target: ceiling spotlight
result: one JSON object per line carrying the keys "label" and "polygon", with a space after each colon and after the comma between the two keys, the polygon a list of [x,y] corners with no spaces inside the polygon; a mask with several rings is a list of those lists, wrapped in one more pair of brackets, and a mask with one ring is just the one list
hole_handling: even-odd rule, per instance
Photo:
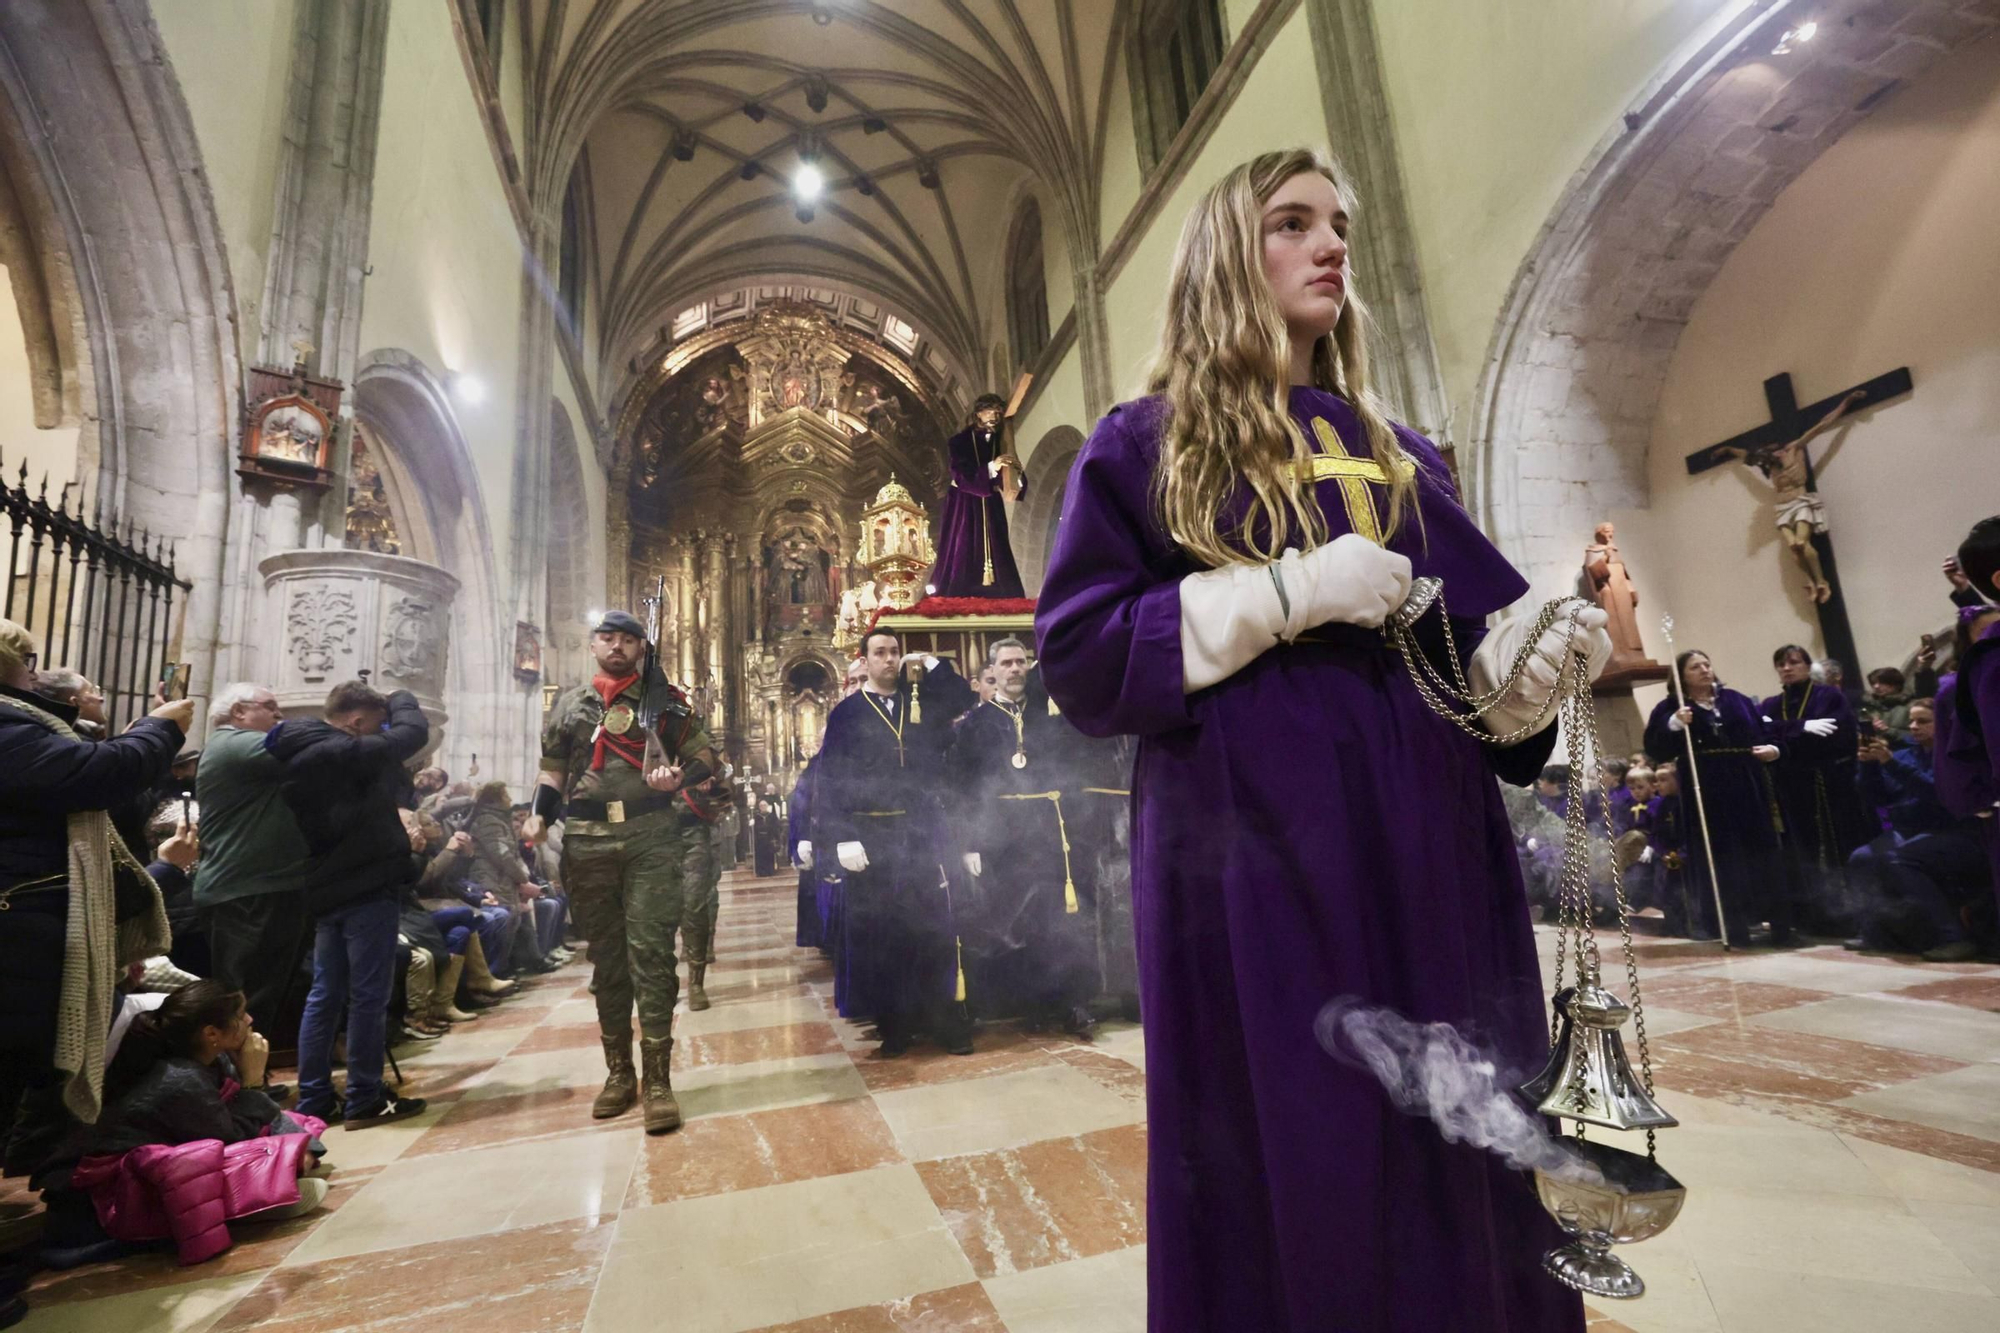
{"label": "ceiling spotlight", "polygon": [[674,132],[672,147],[672,153],[675,159],[685,162],[693,159],[697,144],[697,137],[692,130],[681,129]]}
{"label": "ceiling spotlight", "polygon": [[754,122],[761,123],[766,117],[765,109],[756,100],[744,104],[742,109],[744,114]]}
{"label": "ceiling spotlight", "polygon": [[811,11],[811,16],[814,23],[823,27],[831,25],[833,21],[833,15],[823,2],[823,0],[816,0]]}
{"label": "ceiling spotlight", "polygon": [[875,188],[871,178],[865,175],[858,175],[853,178],[853,185],[860,195],[870,198],[875,192]]}
{"label": "ceiling spotlight", "polygon": [[741,179],[747,181],[756,179],[761,169],[758,163],[754,160],[746,160],[742,165],[739,174]]}
{"label": "ceiling spotlight", "polygon": [[793,190],[796,197],[803,204],[809,204],[820,196],[825,186],[825,178],[820,169],[811,162],[806,162],[799,167],[793,178]]}
{"label": "ceiling spotlight", "polygon": [[808,106],[814,113],[823,113],[828,106],[830,89],[827,81],[823,76],[815,75],[808,79],[805,85],[805,95]]}
{"label": "ceiling spotlight", "polygon": [[879,117],[872,116],[864,118],[862,127],[865,134],[872,135],[886,131],[887,127],[886,121]]}
{"label": "ceiling spotlight", "polygon": [[1787,29],[1772,52],[1773,55],[1785,55],[1792,51],[1795,43],[1802,44],[1811,41],[1817,33],[1818,23],[1809,21],[1795,28]]}
{"label": "ceiling spotlight", "polygon": [[811,205],[806,203],[800,203],[795,210],[795,215],[800,223],[811,223],[815,216],[815,211]]}
{"label": "ceiling spotlight", "polygon": [[919,159],[917,166],[917,179],[920,186],[927,189],[936,190],[940,188],[941,183],[936,164],[928,159]]}
{"label": "ceiling spotlight", "polygon": [[486,388],[482,381],[475,376],[464,372],[452,372],[449,377],[449,383],[452,394],[461,404],[471,407],[476,407],[484,401],[486,396]]}

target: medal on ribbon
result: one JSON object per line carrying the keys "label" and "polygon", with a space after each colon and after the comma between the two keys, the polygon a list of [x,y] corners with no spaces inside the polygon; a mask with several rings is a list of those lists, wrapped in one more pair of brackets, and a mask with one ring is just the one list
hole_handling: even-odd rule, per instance
{"label": "medal on ribbon", "polygon": [[607,709],[604,715],[602,725],[606,732],[613,735],[623,735],[631,729],[635,721],[635,711],[629,704],[619,703]]}

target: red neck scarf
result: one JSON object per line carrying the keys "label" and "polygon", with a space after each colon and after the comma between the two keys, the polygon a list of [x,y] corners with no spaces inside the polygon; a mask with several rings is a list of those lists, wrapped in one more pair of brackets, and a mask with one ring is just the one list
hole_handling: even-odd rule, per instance
{"label": "red neck scarf", "polygon": [[[591,771],[601,771],[605,766],[607,746],[635,767],[643,769],[644,753],[643,735],[634,740],[630,731],[624,735],[613,735],[600,723],[595,733]],[[600,673],[595,676],[592,683],[607,711],[615,699],[639,680],[637,672],[616,679]]]}

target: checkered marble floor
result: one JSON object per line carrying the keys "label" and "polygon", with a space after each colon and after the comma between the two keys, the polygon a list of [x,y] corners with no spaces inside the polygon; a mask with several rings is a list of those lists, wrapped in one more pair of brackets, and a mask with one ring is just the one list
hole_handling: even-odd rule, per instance
{"label": "checkered marble floor", "polygon": [[[565,968],[437,1044],[400,1051],[409,1089],[433,1106],[409,1124],[328,1136],[335,1170],[328,1210],[278,1227],[238,1227],[234,1249],[193,1270],[159,1254],[40,1278],[28,1333],[201,1333],[254,1327],[296,1333],[466,1328],[703,1333],[1123,1333],[1144,1328],[1144,1055],[1136,1027],[1110,1025],[1092,1045],[989,1026],[969,1059],[921,1048],[897,1062],[869,1059],[873,1044],[832,1014],[828,966],[792,945],[794,882],[733,872],[725,879],[719,964],[710,971],[711,1011],[682,1017],[674,1081],[688,1124],[676,1135],[647,1139],[634,1115],[595,1123],[587,1110],[603,1073],[584,964]],[[1592,1313],[1592,1331],[2000,1329],[2000,968],[1862,958],[1834,949],[1722,955],[1712,946],[1641,940],[1639,948],[1662,1098],[1685,1125],[1661,1136],[1661,1159],[1691,1190],[1683,1216],[1665,1236],[1626,1252],[1652,1286],[1645,1299]],[[1622,976],[1622,952],[1605,937],[1606,962]]]}

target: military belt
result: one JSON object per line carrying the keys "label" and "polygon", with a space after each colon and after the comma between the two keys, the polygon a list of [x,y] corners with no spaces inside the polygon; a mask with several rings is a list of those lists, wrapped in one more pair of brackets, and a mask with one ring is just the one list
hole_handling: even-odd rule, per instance
{"label": "military belt", "polygon": [[572,798],[565,804],[565,820],[618,824],[634,819],[641,815],[670,808],[676,803],[672,793],[649,792],[646,796],[630,801],[596,801]]}

